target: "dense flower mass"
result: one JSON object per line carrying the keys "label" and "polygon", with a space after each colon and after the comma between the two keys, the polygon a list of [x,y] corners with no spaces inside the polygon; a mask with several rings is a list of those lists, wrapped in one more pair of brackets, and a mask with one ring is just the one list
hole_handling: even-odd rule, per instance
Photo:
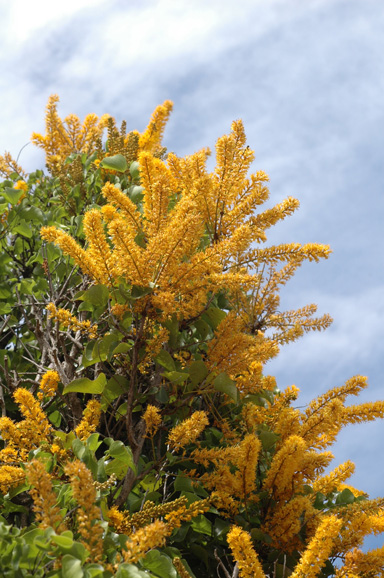
{"label": "dense flower mass", "polygon": [[48,171],[25,174],[8,152],[0,160],[0,251],[0,570],[6,576],[100,577],[248,578],[380,578],[384,572],[384,548],[363,552],[366,536],[384,534],[384,501],[347,484],[356,466],[349,460],[330,469],[332,446],[343,426],[384,418],[384,401],[350,404],[349,399],[367,387],[367,378],[358,375],[301,407],[296,385],[280,391],[274,377],[267,374],[266,365],[286,343],[296,340],[306,332],[326,329],[332,321],[328,314],[317,318],[313,303],[288,312],[281,309],[280,291],[303,263],[329,258],[329,246],[316,243],[267,245],[268,230],[296,212],[300,203],[291,197],[269,206],[268,176],[261,170],[249,173],[254,157],[240,119],[216,143],[216,164],[208,170],[208,148],[181,158],[162,147],[162,136],[173,105],[169,100],[157,107],[143,133],[118,126],[111,115],[59,118],[56,94],[48,101],[45,135],[33,133],[32,142],[45,151]]}

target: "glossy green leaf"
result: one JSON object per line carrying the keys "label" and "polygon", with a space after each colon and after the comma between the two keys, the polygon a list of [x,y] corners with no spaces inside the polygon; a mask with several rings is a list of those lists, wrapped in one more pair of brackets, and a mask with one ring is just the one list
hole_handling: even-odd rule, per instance
{"label": "glossy green leaf", "polygon": [[192,362],[188,369],[189,369],[190,379],[194,386],[199,385],[205,378],[209,373],[208,369],[203,361],[199,360]]}
{"label": "glossy green leaf", "polygon": [[151,571],[154,575],[160,578],[177,578],[177,574],[176,570],[171,561],[170,557],[162,553],[157,550],[151,550],[145,557],[142,561],[143,567]]}
{"label": "glossy green leaf", "polygon": [[33,235],[32,229],[30,227],[24,220],[14,227],[13,231],[20,234],[25,237],[30,239]]}
{"label": "glossy green leaf", "polygon": [[104,158],[100,163],[100,167],[105,169],[114,170],[120,172],[124,172],[128,169],[128,165],[125,157],[120,154],[116,154],[116,155]]}
{"label": "glossy green leaf", "polygon": [[182,383],[186,381],[189,377],[189,373],[183,372],[173,371],[169,371],[171,372],[165,372],[164,375],[171,383]]}
{"label": "glossy green leaf", "polygon": [[62,574],[63,578],[83,578],[84,573],[81,567],[81,561],[73,556],[67,554],[63,556],[61,563],[62,567]]}
{"label": "glossy green leaf", "polygon": [[102,393],[107,383],[106,377],[104,373],[100,373],[96,380],[92,380],[85,378],[80,378],[73,381],[63,389],[63,395],[71,392],[83,393],[98,394]]}
{"label": "glossy green leaf", "polygon": [[170,353],[165,350],[161,350],[160,352],[155,359],[157,363],[166,369],[171,372],[176,370],[175,362],[170,354]]}
{"label": "glossy green leaf", "polygon": [[129,170],[131,176],[133,180],[137,180],[139,178],[140,174],[140,170],[139,163],[136,161],[135,161],[131,163]]}
{"label": "glossy green leaf", "polygon": [[239,393],[236,386],[235,382],[231,379],[229,377],[226,373],[223,372],[216,377],[213,382],[213,385],[216,391],[219,391],[227,395],[237,403],[239,399]]}
{"label": "glossy green leaf", "polygon": [[13,205],[15,205],[19,202],[20,198],[26,193],[22,190],[14,189],[9,187],[6,187],[1,193],[5,200]]}
{"label": "glossy green leaf", "polygon": [[76,295],[76,299],[86,301],[90,303],[95,306],[106,306],[108,301],[109,295],[109,290],[107,286],[101,284],[93,286],[89,289]]}

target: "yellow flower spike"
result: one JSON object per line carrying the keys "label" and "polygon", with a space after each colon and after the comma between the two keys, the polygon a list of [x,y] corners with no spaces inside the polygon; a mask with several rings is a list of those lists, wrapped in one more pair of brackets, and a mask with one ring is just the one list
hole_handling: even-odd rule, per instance
{"label": "yellow flower spike", "polygon": [[227,540],[233,556],[239,567],[239,578],[266,578],[257,555],[252,545],[252,541],[250,535],[239,527],[237,526],[233,526],[227,536]]}
{"label": "yellow flower spike", "polygon": [[9,152],[5,152],[3,156],[0,155],[0,174],[5,177],[8,177],[12,173],[16,173],[26,178],[27,174],[25,173],[20,165],[18,165]]}
{"label": "yellow flower spike", "polygon": [[51,527],[59,534],[67,529],[62,517],[60,513],[60,509],[57,505],[57,497],[52,488],[52,476],[47,472],[43,463],[38,460],[34,460],[28,464],[26,469],[28,481],[33,487],[30,492],[34,502],[34,509],[37,521],[40,527],[44,529]]}
{"label": "yellow flower spike", "polygon": [[89,400],[85,409],[84,410],[82,419],[78,426],[76,427],[75,432],[77,436],[81,441],[85,441],[91,434],[95,432],[100,420],[101,413],[102,411],[100,402],[96,400],[92,399]]}
{"label": "yellow flower spike", "polygon": [[331,555],[334,543],[342,527],[343,521],[334,516],[325,516],[320,523],[316,531],[314,536],[310,541],[298,564],[289,578],[316,578],[330,555]]}
{"label": "yellow flower spike", "polygon": [[171,449],[178,450],[195,441],[209,424],[209,420],[205,411],[195,411],[191,417],[186,419],[182,422],[170,430],[168,437],[168,443]]}
{"label": "yellow flower spike", "polygon": [[67,116],[63,122],[57,113],[57,105],[59,101],[58,95],[51,95],[48,100],[46,111],[46,134],[42,135],[37,133],[33,133],[31,139],[32,143],[45,151],[47,165],[51,168],[57,163],[61,164],[71,153],[78,153],[83,152],[90,154],[97,149],[98,142],[102,135],[104,130],[108,123],[109,115],[103,115],[100,119],[94,114],[87,115],[82,126],[78,117],[72,114]]}
{"label": "yellow flower spike", "polygon": [[172,562],[178,573],[180,577],[181,578],[192,578],[189,572],[188,571],[185,567],[182,561],[179,557],[175,557],[172,561]]}
{"label": "yellow flower spike", "polygon": [[40,233],[41,237],[48,242],[52,242],[59,246],[63,253],[71,257],[84,273],[94,279],[101,284],[102,281],[99,277],[97,269],[90,258],[86,251],[81,247],[76,242],[72,237],[63,231],[52,226],[41,227]]}
{"label": "yellow flower spike", "polygon": [[109,203],[115,207],[115,211],[113,211],[111,207],[107,205],[101,208],[102,212],[108,220],[112,220],[116,213],[116,209],[120,209],[120,216],[126,221],[127,225],[135,235],[142,230],[142,217],[135,203],[130,199],[128,195],[124,193],[118,188],[109,182],[103,186],[102,193]]}
{"label": "yellow flower spike", "polygon": [[141,152],[139,157],[141,184],[144,189],[144,216],[146,220],[144,227],[149,237],[151,237],[157,234],[166,225],[166,221],[170,199],[177,192],[178,186],[171,173],[167,168],[164,162],[154,157],[149,152]]}
{"label": "yellow flower spike", "polygon": [[353,462],[348,460],[342,464],[341,464],[328,474],[319,477],[314,480],[312,486],[314,493],[321,492],[325,495],[335,490],[339,490],[343,482],[347,479],[353,474],[355,470],[355,466]]}
{"label": "yellow flower spike", "polygon": [[161,521],[157,520],[138,530],[134,533],[130,535],[129,539],[126,543],[125,550],[123,550],[124,561],[130,563],[135,563],[145,556],[146,553],[151,549],[164,546],[166,541],[166,537],[168,533],[167,525]]}
{"label": "yellow flower spike", "polygon": [[91,339],[96,339],[97,335],[97,331],[98,327],[97,324],[91,325],[89,321],[80,321],[73,315],[67,310],[63,309],[57,309],[53,303],[49,303],[46,308],[49,314],[48,318],[58,322],[61,325],[73,331],[79,331],[83,334],[88,334]]}
{"label": "yellow flower spike", "polygon": [[6,465],[2,465],[0,468],[0,493],[5,494],[9,491],[9,489],[22,483],[25,479],[25,472],[20,468],[16,466]]}
{"label": "yellow flower spike", "polygon": [[102,539],[103,533],[103,529],[100,523],[101,521],[100,509],[95,505],[96,499],[96,490],[93,483],[92,474],[83,463],[77,460],[67,464],[64,469],[66,475],[69,476],[74,498],[81,508],[77,511],[77,517],[79,532],[81,536],[81,541],[90,553],[88,560],[95,562],[101,561],[103,550],[103,543]]}
{"label": "yellow flower spike", "polygon": [[162,420],[161,414],[160,410],[156,407],[150,404],[149,403],[143,416],[143,419],[146,424],[146,436],[152,439],[158,430]]}
{"label": "yellow flower spike", "polygon": [[275,454],[266,478],[263,485],[263,489],[271,489],[276,497],[278,496],[282,498],[286,494],[290,495],[293,491],[292,486],[292,480],[294,475],[300,468],[300,464],[307,448],[307,443],[299,436],[291,435],[284,443],[280,450]]}
{"label": "yellow flower spike", "polygon": [[37,446],[42,440],[47,440],[52,428],[45,414],[42,410],[38,401],[33,396],[29,390],[22,388],[17,388],[13,396],[16,402],[19,406],[21,412],[25,419],[22,423],[22,428],[24,440],[28,443],[29,447]]}
{"label": "yellow flower spike", "polygon": [[97,277],[100,282],[109,286],[113,285],[115,274],[114,262],[111,250],[105,236],[102,218],[102,213],[96,209],[91,209],[85,213],[83,221],[84,232],[88,242],[88,247],[86,251],[87,257],[92,263],[94,270],[97,270]]}
{"label": "yellow flower spike", "polygon": [[158,106],[153,113],[149,123],[145,131],[139,136],[139,150],[142,151],[156,152],[161,146],[161,141],[165,127],[173,107],[173,103],[169,100],[165,100],[163,104]]}
{"label": "yellow flower spike", "polygon": [[27,192],[29,188],[27,183],[23,180],[18,180],[15,184],[13,188],[16,190],[21,190],[25,192]]}
{"label": "yellow flower spike", "polygon": [[39,387],[39,391],[37,395],[38,399],[41,400],[45,397],[53,397],[56,393],[60,379],[59,374],[54,370],[48,370],[42,377],[40,381]]}

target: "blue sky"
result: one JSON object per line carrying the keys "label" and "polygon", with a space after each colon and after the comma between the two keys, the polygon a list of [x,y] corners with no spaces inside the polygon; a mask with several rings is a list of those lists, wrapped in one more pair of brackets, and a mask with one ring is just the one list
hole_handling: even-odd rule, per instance
{"label": "blue sky", "polygon": [[[82,117],[89,112],[110,113],[118,120],[127,119],[128,129],[143,129],[156,105],[169,98],[176,104],[165,136],[165,145],[182,156],[207,145],[213,148],[216,138],[229,130],[232,119],[243,118],[250,146],[256,151],[255,170],[262,169],[270,175],[272,204],[291,194],[302,202],[299,212],[270,233],[270,242],[328,242],[334,250],[332,257],[320,265],[306,265],[283,293],[283,308],[294,308],[316,301],[320,313],[329,312],[334,318],[334,325],[325,333],[309,335],[282,350],[280,356],[269,365],[269,373],[276,375],[281,388],[294,383],[301,389],[303,403],[355,374],[368,374],[370,385],[361,400],[384,399],[384,270],[383,266],[384,164],[382,160],[384,145],[384,3],[379,0],[240,0],[196,0],[187,3],[167,0],[67,0],[59,3],[42,0],[14,0],[0,5],[0,153],[8,149],[15,157],[33,132],[44,130],[44,108],[50,93],[60,94],[60,116],[73,112]],[[335,448],[335,464],[350,458],[356,463],[356,473],[350,482],[374,496],[384,495],[384,470],[382,442],[384,426],[384,422],[346,428]],[[26,169],[44,165],[42,154],[30,145],[21,152],[20,162]]]}

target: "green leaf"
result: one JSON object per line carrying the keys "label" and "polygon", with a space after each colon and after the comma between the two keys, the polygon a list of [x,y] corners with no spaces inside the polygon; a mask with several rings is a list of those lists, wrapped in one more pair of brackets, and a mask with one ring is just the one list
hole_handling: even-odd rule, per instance
{"label": "green leaf", "polygon": [[276,434],[272,432],[263,430],[258,435],[263,447],[263,449],[267,451],[271,449],[279,438],[279,435]]}
{"label": "green leaf", "polygon": [[23,236],[27,238],[31,238],[33,235],[33,233],[31,229],[27,223],[23,220],[22,220],[19,224],[14,227],[13,231],[17,233],[19,233]]}
{"label": "green leaf", "polygon": [[209,307],[205,314],[203,316],[213,329],[216,329],[222,320],[226,318],[227,314],[219,308],[215,307],[211,306],[213,307]]}
{"label": "green leaf", "polygon": [[12,205],[16,205],[19,201],[22,196],[22,195],[26,193],[22,190],[15,189],[8,187],[6,187],[1,193],[5,200],[12,204]]}
{"label": "green leaf", "polygon": [[204,341],[207,337],[211,330],[210,326],[203,319],[199,319],[194,322],[194,326],[199,334],[202,340]]}
{"label": "green leaf", "polygon": [[9,304],[8,303],[0,302],[0,315],[5,315],[9,314],[12,310],[12,306]]}
{"label": "green leaf", "polygon": [[81,560],[77,559],[70,555],[65,554],[63,557],[61,562],[62,568],[62,574],[63,578],[83,578],[84,573],[81,567]]}
{"label": "green leaf", "polygon": [[48,415],[49,420],[56,428],[60,427],[62,417],[59,411],[56,410],[54,411]]}
{"label": "green leaf", "polygon": [[351,504],[355,501],[354,493],[353,495],[352,491],[347,488],[344,489],[344,490],[337,495],[335,503],[340,505],[344,505]]}
{"label": "green leaf", "polygon": [[189,368],[190,379],[194,386],[196,386],[202,382],[208,374],[208,369],[203,361],[199,360],[192,362]]}
{"label": "green leaf", "polygon": [[78,294],[75,299],[86,301],[97,307],[102,306],[106,306],[108,302],[109,294],[109,290],[107,286],[101,284],[93,286],[89,289],[83,292],[80,296]]}
{"label": "green leaf", "polygon": [[113,349],[113,355],[116,355],[121,353],[125,353],[129,352],[132,348],[134,344],[135,343],[131,340],[126,341],[128,342],[123,342],[118,345],[117,346],[117,347]]}
{"label": "green leaf", "polygon": [[165,372],[164,375],[171,383],[182,383],[186,381],[188,379],[189,375],[188,373],[175,371],[171,371],[169,372]]}
{"label": "green leaf", "polygon": [[204,516],[200,515],[192,519],[192,526],[193,530],[199,533],[211,536],[212,532],[212,525],[210,521]]}
{"label": "green leaf", "polygon": [[34,279],[24,279],[20,282],[19,287],[19,292],[22,294],[32,295],[33,293],[33,289],[36,284],[36,283]]}
{"label": "green leaf", "polygon": [[143,198],[143,187],[135,185],[136,186],[132,186],[129,190],[129,194],[132,201],[136,203],[140,202]]}
{"label": "green leaf", "polygon": [[105,169],[114,170],[120,172],[124,172],[128,169],[128,165],[125,157],[121,154],[117,154],[110,157],[105,157],[100,163],[100,167]]}
{"label": "green leaf", "polygon": [[113,333],[108,335],[107,335],[101,339],[96,341],[93,349],[92,356],[92,361],[97,360],[97,362],[108,360],[110,359],[110,351],[113,350],[120,339],[120,334]]}
{"label": "green leaf", "polygon": [[150,577],[147,572],[145,572],[140,570],[134,565],[133,565],[125,563],[119,565],[119,568],[115,576],[115,578],[150,578]]}
{"label": "green leaf", "polygon": [[161,350],[160,352],[155,359],[156,362],[160,365],[166,369],[171,372],[176,370],[176,367],[173,359],[171,355],[165,350]]}
{"label": "green leaf", "polygon": [[174,488],[176,491],[185,492],[189,492],[193,493],[194,491],[192,485],[192,480],[189,478],[180,474],[176,477],[174,484]]}
{"label": "green leaf", "polygon": [[227,395],[237,403],[239,399],[239,393],[236,386],[235,382],[231,379],[230,380],[229,376],[224,372],[217,376],[213,382],[213,385],[216,391],[219,391]]}
{"label": "green leaf", "polygon": [[140,169],[139,164],[137,161],[133,161],[131,164],[129,169],[130,173],[131,176],[133,180],[137,180],[139,178],[140,174]]}
{"label": "green leaf", "polygon": [[176,570],[171,561],[170,557],[162,553],[157,550],[151,550],[145,557],[142,561],[143,567],[151,571],[156,576],[162,578],[177,578],[177,574]]}
{"label": "green leaf", "polygon": [[57,536],[52,536],[52,542],[59,546],[60,548],[67,549],[71,548],[73,544],[73,537],[62,535],[55,535]]}
{"label": "green leaf", "polygon": [[104,373],[100,373],[96,380],[91,380],[87,378],[80,378],[73,381],[63,389],[63,395],[71,392],[83,393],[100,394],[102,393],[107,383],[106,377]]}
{"label": "green leaf", "polygon": [[117,440],[113,441],[108,450],[108,455],[119,460],[129,467],[135,469],[132,452],[130,448],[125,446],[121,441]]}

